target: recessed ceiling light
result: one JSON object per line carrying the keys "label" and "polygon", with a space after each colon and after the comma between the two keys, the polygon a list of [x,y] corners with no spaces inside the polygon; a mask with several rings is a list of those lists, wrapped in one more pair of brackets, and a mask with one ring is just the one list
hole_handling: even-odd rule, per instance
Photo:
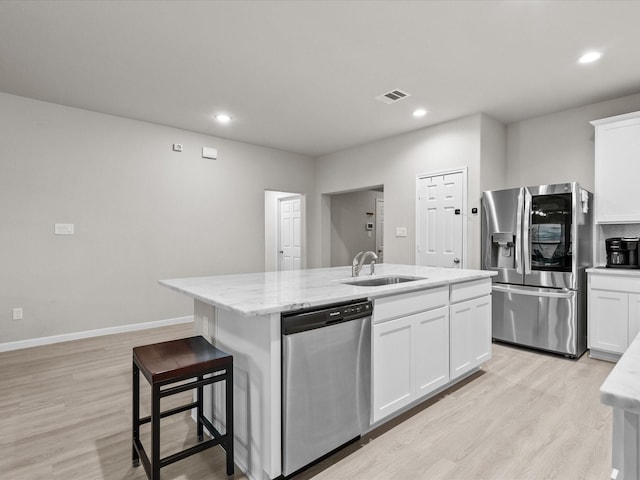
{"label": "recessed ceiling light", "polygon": [[419,108],[421,109],[417,109],[413,112],[413,116],[416,117],[421,117],[426,115],[427,111],[424,109],[423,109]]}
{"label": "recessed ceiling light", "polygon": [[597,60],[602,56],[602,52],[592,51],[591,51],[584,54],[579,58],[578,62],[582,64],[591,63]]}
{"label": "recessed ceiling light", "polygon": [[231,119],[231,118],[229,115],[225,114],[216,114],[215,117],[218,122],[223,123],[229,123]]}

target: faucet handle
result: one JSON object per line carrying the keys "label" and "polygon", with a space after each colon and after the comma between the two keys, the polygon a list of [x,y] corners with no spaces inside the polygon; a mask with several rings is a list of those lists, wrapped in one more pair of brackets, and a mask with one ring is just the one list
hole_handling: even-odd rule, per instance
{"label": "faucet handle", "polygon": [[362,251],[360,251],[360,252],[356,254],[353,260],[352,265],[356,265],[359,263],[360,259],[364,252]]}

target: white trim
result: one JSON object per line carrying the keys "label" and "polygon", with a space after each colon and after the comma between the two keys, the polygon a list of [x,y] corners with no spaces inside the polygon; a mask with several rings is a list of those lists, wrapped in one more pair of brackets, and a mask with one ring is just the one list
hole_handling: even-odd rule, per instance
{"label": "white trim", "polygon": [[453,169],[432,172],[430,173],[418,174],[416,177],[414,198],[415,200],[415,237],[414,260],[414,264],[418,266],[418,260],[419,256],[418,249],[420,240],[420,231],[419,192],[419,183],[421,179],[432,177],[458,173],[462,174],[463,187],[462,198],[462,214],[463,218],[462,231],[463,238],[462,253],[462,269],[467,268],[468,260],[468,236],[467,232],[468,214],[468,199],[467,166]]}
{"label": "white trim", "polygon": [[64,334],[30,339],[12,342],[0,343],[0,352],[4,352],[26,348],[51,344],[106,335],[129,332],[166,326],[188,323],[194,320],[193,315],[183,317],[119,326]]}

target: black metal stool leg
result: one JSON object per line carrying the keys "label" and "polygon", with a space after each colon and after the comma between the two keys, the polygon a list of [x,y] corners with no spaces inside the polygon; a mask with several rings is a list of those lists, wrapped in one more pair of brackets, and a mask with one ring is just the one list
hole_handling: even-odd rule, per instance
{"label": "black metal stool leg", "polygon": [[160,398],[160,386],[155,383],[152,387],[152,402],[151,425],[151,431],[152,441],[151,454],[152,458],[151,463],[151,480],[160,480]]}
{"label": "black metal stool leg", "polygon": [[139,368],[133,361],[132,374],[132,463],[133,467],[139,467],[139,456],[135,444],[139,437],[140,420],[139,411]]}
{"label": "black metal stool leg", "polygon": [[233,413],[233,366],[227,367],[227,376],[225,381],[226,411],[226,434],[225,432],[226,440],[226,472],[228,476],[234,475],[234,436]]}
{"label": "black metal stool leg", "polygon": [[[198,440],[202,441],[204,437],[203,434],[203,426],[202,419],[203,413],[203,387],[198,385],[197,390],[197,432]],[[198,381],[202,381],[204,376],[198,376]]]}

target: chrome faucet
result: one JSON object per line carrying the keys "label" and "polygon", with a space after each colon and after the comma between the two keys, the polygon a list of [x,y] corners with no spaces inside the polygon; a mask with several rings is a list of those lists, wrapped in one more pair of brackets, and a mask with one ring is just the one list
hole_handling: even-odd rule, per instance
{"label": "chrome faucet", "polygon": [[352,277],[357,277],[359,274],[362,268],[366,258],[370,256],[372,259],[370,263],[370,275],[374,275],[375,261],[378,257],[373,251],[368,251],[366,252],[359,252],[354,258],[352,264]]}

